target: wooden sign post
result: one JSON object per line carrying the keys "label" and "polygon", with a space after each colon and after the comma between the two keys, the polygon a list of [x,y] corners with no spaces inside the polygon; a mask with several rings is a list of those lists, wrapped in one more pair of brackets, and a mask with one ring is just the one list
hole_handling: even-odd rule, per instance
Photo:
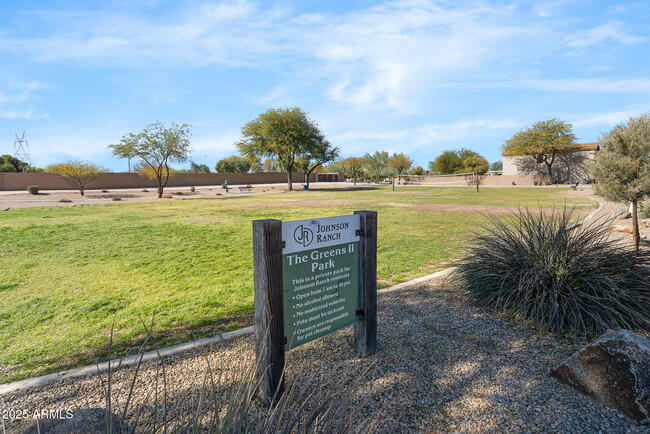
{"label": "wooden sign post", "polygon": [[361,356],[373,354],[377,347],[377,298],[376,277],[377,213],[373,211],[356,211],[354,215],[289,222],[274,220],[253,221],[255,308],[255,329],[258,394],[267,405],[278,399],[284,391],[284,352],[354,324],[354,347]]}

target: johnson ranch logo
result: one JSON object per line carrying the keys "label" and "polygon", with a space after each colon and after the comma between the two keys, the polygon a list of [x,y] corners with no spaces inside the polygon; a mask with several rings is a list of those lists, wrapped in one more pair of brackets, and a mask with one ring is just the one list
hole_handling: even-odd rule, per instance
{"label": "johnson ranch logo", "polygon": [[295,230],[293,236],[295,241],[299,244],[305,247],[309,246],[312,242],[314,238],[313,231],[307,228],[300,224]]}

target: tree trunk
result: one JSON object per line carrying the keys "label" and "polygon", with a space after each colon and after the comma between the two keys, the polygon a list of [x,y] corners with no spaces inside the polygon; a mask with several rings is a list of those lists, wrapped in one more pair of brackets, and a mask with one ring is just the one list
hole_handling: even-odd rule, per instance
{"label": "tree trunk", "polygon": [[312,172],[307,172],[306,176],[306,180],[307,190],[309,190],[309,177],[311,173]]}
{"label": "tree trunk", "polygon": [[81,196],[84,196],[84,188],[82,188],[84,187],[80,188],[80,192]]}
{"label": "tree trunk", "polygon": [[292,191],[292,180],[291,167],[289,167],[287,168],[287,172],[288,190],[291,191]]}
{"label": "tree trunk", "polygon": [[550,165],[547,163],[546,162],[547,166],[549,175],[549,178],[552,185],[554,182],[552,170],[552,165]]}
{"label": "tree trunk", "polygon": [[[632,201],[632,223],[633,241],[636,252],[639,250],[639,244],[640,238],[638,224],[638,215],[637,211],[638,205],[638,200],[635,196]],[[638,171],[637,156],[633,154],[633,167],[634,179],[638,179]]]}
{"label": "tree trunk", "polygon": [[637,209],[638,205],[638,201],[636,198],[632,200],[632,227],[633,243],[636,251],[639,251],[640,237],[638,223],[638,214]]}
{"label": "tree trunk", "polygon": [[544,161],[547,166],[550,180],[551,184],[555,183],[554,177],[553,179],[552,167],[555,157],[556,153],[555,149],[552,154],[552,158],[549,164],[548,157],[549,156],[544,155]]}

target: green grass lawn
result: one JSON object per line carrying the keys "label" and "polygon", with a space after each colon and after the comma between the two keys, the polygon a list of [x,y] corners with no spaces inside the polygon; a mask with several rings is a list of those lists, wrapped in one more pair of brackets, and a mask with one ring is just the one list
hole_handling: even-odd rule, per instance
{"label": "green grass lawn", "polygon": [[269,218],[293,220],[348,214],[365,209],[378,211],[378,272],[379,288],[425,275],[446,267],[460,255],[460,249],[470,233],[485,219],[477,213],[438,213],[426,208],[438,204],[515,206],[519,203],[535,207],[563,206],[565,202],[586,210],[595,207],[595,203],[564,190],[531,188],[482,188],[479,194],[470,188],[400,188],[394,194],[389,188],[319,191],[161,202],[67,207],[14,209],[0,214],[0,383],[93,363],[105,358],[113,321],[115,322],[114,349],[119,356],[136,352],[144,337],[143,321],[149,323],[155,311],[154,347],[160,347],[251,324],[253,311],[252,220]]}

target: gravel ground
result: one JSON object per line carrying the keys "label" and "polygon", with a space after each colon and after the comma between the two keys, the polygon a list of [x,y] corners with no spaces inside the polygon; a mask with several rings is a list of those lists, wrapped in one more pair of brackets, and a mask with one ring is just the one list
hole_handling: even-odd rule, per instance
{"label": "gravel ground", "polygon": [[[583,189],[578,189],[577,194],[583,195],[598,200],[602,205],[602,207],[591,219],[611,219],[615,210],[623,209],[627,209],[626,205],[620,202],[612,202],[594,194],[591,188],[587,188]],[[642,242],[646,243],[650,241],[650,227],[646,227],[641,223],[642,217],[639,213],[639,229],[641,240]],[[611,237],[631,246],[632,244],[632,235],[630,234],[619,232],[613,232]],[[615,225],[630,228],[632,227],[632,221],[631,217],[626,219],[616,219],[611,221],[611,225]]]}
{"label": "gravel ground", "polygon": [[[355,419],[355,424],[361,421],[371,424],[374,432],[568,432],[647,433],[650,429],[637,425],[621,413],[605,407],[550,377],[549,371],[586,342],[559,340],[507,322],[467,304],[447,279],[412,286],[408,289],[380,294],[378,302],[378,353],[365,359],[354,356],[352,329],[345,329],[287,353],[287,379],[308,378],[305,388],[323,393],[321,379],[353,378],[361,371],[366,371],[350,393],[353,406],[364,400],[369,400]],[[251,335],[164,359],[169,418],[178,417],[182,405],[199,398],[208,363],[226,385],[233,381],[243,364],[251,366],[254,359],[254,344]],[[43,387],[0,395],[0,409],[70,409],[104,406],[107,374],[52,383]],[[140,421],[141,428],[150,428],[158,362],[149,362],[140,370],[130,408],[144,408]],[[117,370],[112,377],[114,408],[121,408],[124,404],[133,374],[133,368]],[[20,421],[7,421],[8,433],[19,431]],[[158,381],[158,390],[162,392],[162,380]]]}

